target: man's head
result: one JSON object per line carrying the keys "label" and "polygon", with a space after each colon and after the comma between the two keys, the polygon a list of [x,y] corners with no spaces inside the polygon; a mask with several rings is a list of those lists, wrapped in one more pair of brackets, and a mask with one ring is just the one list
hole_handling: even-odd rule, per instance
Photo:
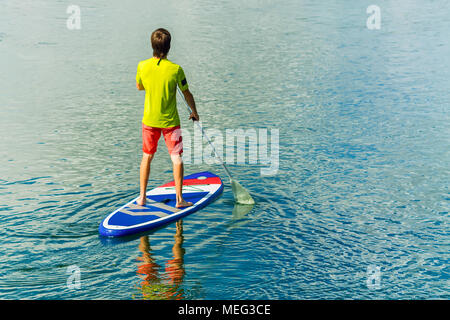
{"label": "man's head", "polygon": [[161,58],[165,57],[168,53],[170,49],[171,36],[169,32],[165,29],[163,28],[159,28],[152,33],[151,38],[151,42],[153,50],[153,56],[160,58]]}

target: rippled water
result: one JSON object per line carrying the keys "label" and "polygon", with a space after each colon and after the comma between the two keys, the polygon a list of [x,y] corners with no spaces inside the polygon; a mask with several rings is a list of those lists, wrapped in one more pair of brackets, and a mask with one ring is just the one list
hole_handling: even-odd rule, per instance
{"label": "rippled water", "polygon": [[[450,26],[448,1],[377,1],[382,16],[380,31],[366,28],[368,2],[334,1],[167,1],[163,3],[150,1],[81,1],[81,30],[66,29],[66,2],[40,1],[3,1],[0,25],[0,226],[0,299],[410,299],[449,298],[449,186]],[[184,219],[182,224],[171,224],[144,237],[115,242],[98,238],[97,224],[110,212],[137,195],[143,94],[135,90],[134,80],[137,62],[150,56],[149,33],[160,26],[170,29],[173,39],[170,58],[184,67],[205,128],[227,129],[248,128],[279,129],[279,170],[274,176],[260,176],[261,164],[228,164],[235,177],[250,190],[258,203],[252,208],[234,207],[231,188],[227,181],[223,196],[209,207]],[[156,186],[171,179],[170,161],[162,141],[152,168],[150,186]],[[186,174],[208,169],[227,178],[220,165],[187,164]],[[74,289],[67,286],[69,266],[80,268],[81,289]],[[180,105],[183,128],[193,128]],[[368,283],[375,268],[381,270],[374,282]]]}

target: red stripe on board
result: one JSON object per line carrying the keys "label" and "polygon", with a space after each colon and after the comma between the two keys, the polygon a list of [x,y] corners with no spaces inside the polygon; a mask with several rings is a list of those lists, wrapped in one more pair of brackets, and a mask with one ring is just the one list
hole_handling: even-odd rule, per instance
{"label": "red stripe on board", "polygon": [[[183,181],[183,185],[189,186],[190,185],[194,185],[213,184],[220,184],[222,183],[219,177],[208,177],[210,178],[202,179],[196,179],[198,178],[190,179],[186,179]],[[175,182],[173,181],[160,186],[161,187],[171,187],[175,186]]]}

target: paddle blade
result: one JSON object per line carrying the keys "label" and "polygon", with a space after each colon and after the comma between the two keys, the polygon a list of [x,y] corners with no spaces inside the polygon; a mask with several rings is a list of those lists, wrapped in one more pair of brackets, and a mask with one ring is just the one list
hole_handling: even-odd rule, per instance
{"label": "paddle blade", "polygon": [[249,204],[247,205],[255,204],[255,202],[247,190],[236,181],[232,179],[230,179],[232,189],[234,197],[236,202],[242,204]]}

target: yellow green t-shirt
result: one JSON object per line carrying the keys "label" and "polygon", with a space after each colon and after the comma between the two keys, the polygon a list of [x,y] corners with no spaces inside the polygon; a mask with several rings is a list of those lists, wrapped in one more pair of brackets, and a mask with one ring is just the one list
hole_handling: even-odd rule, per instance
{"label": "yellow green t-shirt", "polygon": [[166,59],[153,58],[148,59],[140,62],[137,69],[136,82],[141,84],[146,89],[144,113],[142,121],[145,125],[153,127],[164,128],[172,127],[180,125],[180,121],[176,105],[176,86],[178,85],[182,91],[188,89],[188,86],[183,69],[178,65]]}

